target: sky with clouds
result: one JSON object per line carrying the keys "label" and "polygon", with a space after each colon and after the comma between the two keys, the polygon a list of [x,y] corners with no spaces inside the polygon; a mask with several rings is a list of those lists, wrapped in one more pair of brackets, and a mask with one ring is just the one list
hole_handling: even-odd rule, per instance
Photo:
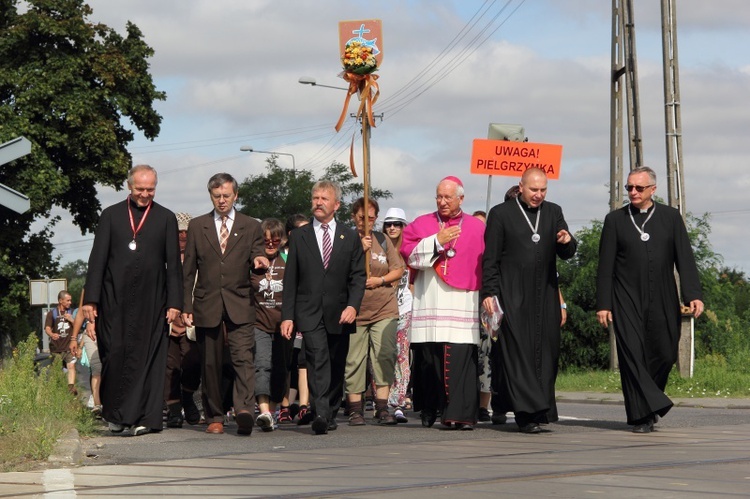
{"label": "sky with clouds", "polygon": [[[225,170],[239,179],[265,172],[266,154],[240,152],[241,146],[293,154],[296,166],[320,174],[333,160],[348,164],[350,142],[360,126],[349,118],[339,134],[333,130],[343,104],[344,91],[298,84],[300,76],[313,77],[321,84],[341,86],[338,41],[339,20],[382,19],[384,60],[378,73],[381,96],[373,110],[383,116],[371,133],[371,182],[395,194],[380,207],[401,206],[410,218],[434,209],[434,187],[444,175],[458,175],[466,185],[465,211],[484,209],[487,202],[487,177],[469,174],[472,140],[486,137],[489,122],[522,124],[530,141],[563,145],[560,180],[550,181],[548,199],[561,205],[573,232],[604,216],[608,211],[611,38],[611,2],[600,0],[513,0],[493,1],[463,0],[293,1],[270,0],[89,0],[93,21],[102,22],[123,33],[127,20],[136,23],[155,52],[150,67],[158,88],[169,95],[157,108],[164,118],[160,135],[153,143],[138,136],[130,147],[135,163],[151,163],[160,173],[156,200],[170,209],[197,215],[211,210],[205,183],[212,174]],[[713,247],[728,265],[750,273],[749,237],[745,229],[750,223],[749,119],[750,97],[750,5],[745,0],[677,1],[678,39],[686,207],[695,215],[710,213]],[[663,180],[666,173],[660,1],[634,0],[644,159]],[[53,241],[63,262],[88,257],[94,236],[82,234],[63,217]],[[517,178],[496,176],[492,182],[491,201],[494,205]],[[99,192],[103,207],[123,199],[126,192],[103,188]],[[281,154],[278,164],[291,168],[292,157]],[[660,182],[656,194],[667,198],[666,183]],[[356,161],[361,168],[360,142],[356,142]]]}

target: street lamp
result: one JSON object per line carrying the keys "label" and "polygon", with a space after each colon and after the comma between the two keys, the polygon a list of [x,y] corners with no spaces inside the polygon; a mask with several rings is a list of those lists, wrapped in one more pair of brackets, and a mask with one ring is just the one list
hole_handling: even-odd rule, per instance
{"label": "street lamp", "polygon": [[253,152],[274,155],[284,155],[292,157],[293,169],[296,173],[296,164],[294,155],[290,153],[270,151],[257,150],[250,146],[243,146],[239,149],[244,152]]}
{"label": "street lamp", "polygon": [[322,87],[342,90],[346,91],[350,90],[346,87],[341,87],[322,84],[317,83],[316,79],[311,77],[306,77],[304,76],[299,78],[298,82],[301,84],[305,84],[313,86],[317,86]]}

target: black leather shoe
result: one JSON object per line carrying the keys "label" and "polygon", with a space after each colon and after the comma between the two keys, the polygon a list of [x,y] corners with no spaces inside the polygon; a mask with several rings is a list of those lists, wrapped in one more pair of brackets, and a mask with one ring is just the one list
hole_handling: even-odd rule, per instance
{"label": "black leather shoe", "polygon": [[634,426],[632,430],[633,433],[639,433],[643,434],[650,433],[653,431],[653,422],[647,422],[649,423],[645,423],[639,424]]}
{"label": "black leather shoe", "polygon": [[333,431],[337,429],[338,428],[338,424],[336,420],[335,419],[331,419],[328,421],[328,425],[327,427],[328,431]]}
{"label": "black leather shoe", "polygon": [[423,427],[432,427],[435,422],[437,418],[437,413],[433,410],[425,409],[421,411],[421,419]]}
{"label": "black leather shoe", "polygon": [[530,434],[534,434],[542,432],[542,430],[539,424],[537,423],[529,423],[527,424],[519,427],[519,431],[523,433]]}
{"label": "black leather shoe", "polygon": [[329,424],[327,419],[321,416],[316,416],[312,422],[311,427],[313,431],[316,435],[324,434],[328,434],[328,426]]}

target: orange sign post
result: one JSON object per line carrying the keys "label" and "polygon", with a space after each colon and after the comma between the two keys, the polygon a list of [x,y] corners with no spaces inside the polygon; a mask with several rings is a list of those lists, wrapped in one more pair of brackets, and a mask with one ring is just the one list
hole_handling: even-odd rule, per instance
{"label": "orange sign post", "polygon": [[545,171],[549,179],[559,179],[562,153],[562,145],[483,139],[475,139],[473,143],[470,173],[475,174],[521,177],[528,168],[539,168]]}

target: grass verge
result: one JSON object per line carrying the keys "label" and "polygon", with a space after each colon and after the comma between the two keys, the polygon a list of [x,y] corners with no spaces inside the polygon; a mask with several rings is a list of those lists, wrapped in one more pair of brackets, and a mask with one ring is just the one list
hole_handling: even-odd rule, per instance
{"label": "grass verge", "polygon": [[60,359],[56,359],[51,366],[36,370],[34,360],[37,344],[36,335],[31,334],[27,340],[19,344],[0,372],[0,472],[21,471],[36,466],[39,462],[48,458],[60,436],[73,427],[83,434],[90,434],[95,426],[90,413],[68,390],[66,377],[62,370]]}
{"label": "grass verge", "polygon": [[[747,368],[736,369],[728,365],[722,358],[715,356],[710,356],[695,361],[693,378],[682,378],[676,369],[672,370],[666,390],[668,396],[676,398],[750,398],[750,373]],[[556,384],[556,390],[573,392],[588,391],[606,393],[617,393],[621,391],[621,385],[619,372],[611,371],[598,371],[577,370],[559,373]]]}

